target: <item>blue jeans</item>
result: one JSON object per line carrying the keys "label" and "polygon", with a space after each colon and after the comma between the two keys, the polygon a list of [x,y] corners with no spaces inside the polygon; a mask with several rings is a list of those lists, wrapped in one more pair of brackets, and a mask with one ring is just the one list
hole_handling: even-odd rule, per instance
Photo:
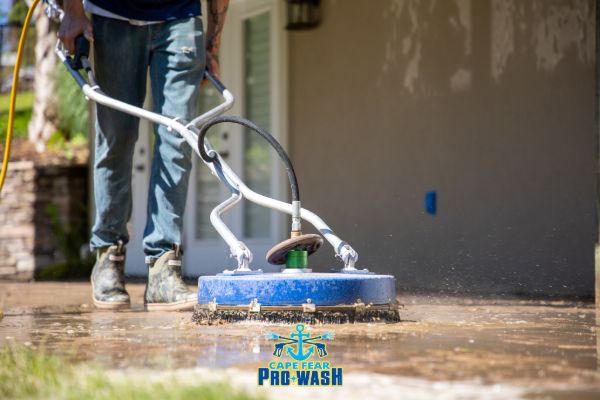
{"label": "blue jeans", "polygon": [[[204,37],[201,18],[189,18],[136,27],[124,21],[94,15],[92,20],[94,39],[94,68],[98,84],[107,95],[139,107],[143,105],[146,92],[147,74],[149,68],[154,111],[161,114],[190,120],[197,114],[199,89],[205,64]],[[126,226],[131,216],[132,200],[132,163],[134,148],[138,135],[139,119],[97,104],[94,186],[96,213],[90,244],[93,249],[114,245],[120,240],[127,244],[129,238]],[[183,218],[191,166],[191,148],[180,135],[169,131],[163,126],[154,126],[155,139],[148,198],[147,218],[143,242],[146,258],[155,259],[182,241]]]}

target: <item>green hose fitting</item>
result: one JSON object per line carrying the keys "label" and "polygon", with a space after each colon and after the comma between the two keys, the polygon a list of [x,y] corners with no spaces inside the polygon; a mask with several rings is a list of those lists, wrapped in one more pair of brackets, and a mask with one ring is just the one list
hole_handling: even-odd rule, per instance
{"label": "green hose fitting", "polygon": [[286,268],[307,268],[308,264],[308,252],[305,250],[291,250],[286,256]]}

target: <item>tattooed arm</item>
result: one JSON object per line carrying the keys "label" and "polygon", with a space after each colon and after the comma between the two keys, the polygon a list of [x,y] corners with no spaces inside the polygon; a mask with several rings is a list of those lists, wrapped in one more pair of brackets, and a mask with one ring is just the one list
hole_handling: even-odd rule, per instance
{"label": "tattooed arm", "polygon": [[220,72],[218,53],[220,45],[221,35],[229,2],[229,0],[207,0],[207,7],[208,13],[207,18],[208,24],[206,32],[206,64],[209,70],[215,77],[219,78]]}

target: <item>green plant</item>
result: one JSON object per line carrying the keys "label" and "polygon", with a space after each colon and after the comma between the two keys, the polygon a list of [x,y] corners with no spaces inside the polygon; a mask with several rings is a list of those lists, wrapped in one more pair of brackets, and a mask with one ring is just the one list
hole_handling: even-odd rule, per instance
{"label": "green plant", "polygon": [[[16,51],[19,36],[28,11],[28,6],[25,0],[15,0],[7,16],[9,29],[6,29],[4,33],[4,41],[3,45],[6,51],[9,47],[11,51]],[[31,21],[23,54],[22,67],[35,65],[35,57],[34,50],[36,39],[36,30],[31,28],[35,25],[35,21]],[[12,71],[10,71],[10,76],[12,76]],[[1,78],[5,79],[6,75]],[[15,34],[11,34],[12,30]]]}
{"label": "green plant", "polygon": [[63,154],[67,160],[72,160],[75,155],[75,150],[80,147],[84,147],[87,146],[87,136],[83,133],[77,133],[73,135],[68,140],[61,131],[55,131],[47,141],[47,145],[48,149],[57,152],[63,153]]}
{"label": "green plant", "polygon": [[[13,137],[20,138],[26,138],[28,135],[28,125],[31,118],[34,98],[33,92],[20,92],[17,97],[15,111],[15,116],[13,128]],[[4,142],[6,135],[8,123],[9,94],[2,94],[0,97],[0,139]]]}
{"label": "green plant", "polygon": [[61,64],[57,64],[53,74],[58,114],[58,127],[64,136],[66,140],[71,140],[77,136],[87,138],[89,112],[87,103],[79,87],[72,78],[65,68]]}
{"label": "green plant", "polygon": [[28,7],[24,0],[18,0],[13,3],[8,15],[8,20],[9,24],[22,25],[25,20],[26,15],[28,11]]}
{"label": "green plant", "polygon": [[[86,233],[87,229],[82,223],[74,224],[66,229],[61,220],[58,208],[55,204],[51,203],[46,208],[46,212],[50,220],[53,236],[58,249],[65,258],[65,262],[49,266],[35,273],[37,280],[49,280],[71,278],[85,278],[89,277],[94,263],[94,257],[90,255],[88,256],[82,256],[80,249],[86,244]],[[82,203],[76,203],[76,207],[80,209],[83,215],[87,214],[87,207]]]}

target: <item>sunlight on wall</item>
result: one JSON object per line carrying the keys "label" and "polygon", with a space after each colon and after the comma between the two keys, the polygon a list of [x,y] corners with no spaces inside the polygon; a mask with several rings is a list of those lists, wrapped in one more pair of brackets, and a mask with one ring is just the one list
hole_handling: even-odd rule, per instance
{"label": "sunlight on wall", "polygon": [[449,90],[453,92],[468,90],[472,86],[473,53],[481,49],[473,49],[473,35],[482,34],[473,30],[472,21],[483,18],[483,23],[489,25],[490,40],[488,49],[482,49],[489,52],[489,76],[498,83],[510,67],[514,58],[531,58],[536,70],[553,71],[568,52],[576,52],[579,61],[587,65],[594,62],[594,0],[576,0],[569,2],[554,0],[489,0],[490,15],[473,15],[473,0],[391,0],[382,15],[383,22],[390,27],[383,49],[383,56],[378,84],[383,85],[384,78],[393,71],[401,70],[404,89],[411,94],[428,94]]}
{"label": "sunlight on wall", "polygon": [[[518,53],[534,52],[537,70],[552,71],[569,51],[575,51],[579,60],[583,63],[588,64],[592,63],[594,58],[594,16],[593,1],[587,0],[575,0],[567,4],[563,2],[543,0],[534,0],[525,2],[514,0],[492,0],[492,77],[497,81],[502,77],[512,56],[519,56]],[[528,26],[527,21],[533,21]]]}

